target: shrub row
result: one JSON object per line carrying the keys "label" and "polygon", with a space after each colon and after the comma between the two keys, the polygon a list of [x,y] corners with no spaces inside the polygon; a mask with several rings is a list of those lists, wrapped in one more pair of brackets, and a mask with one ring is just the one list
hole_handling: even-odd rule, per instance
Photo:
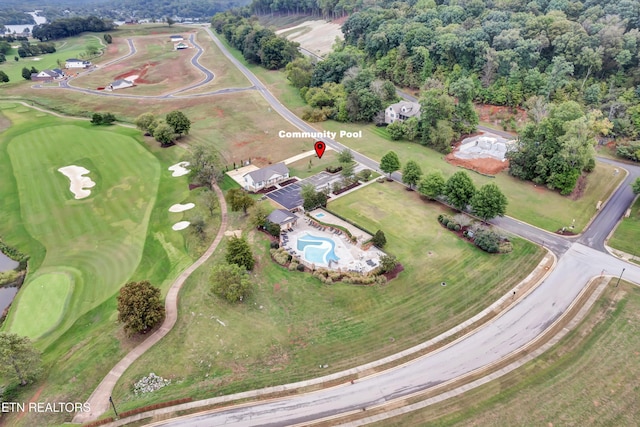
{"label": "shrub row", "polygon": [[283,248],[280,248],[276,249],[270,249],[270,253],[272,257],[275,262],[282,266],[286,266],[292,259],[293,257]]}
{"label": "shrub row", "polygon": [[365,285],[374,284],[385,284],[387,280],[385,276],[379,275],[380,276],[372,275],[363,275],[356,273],[343,273],[335,271],[331,271],[323,269],[313,271],[313,276],[319,279],[322,283],[329,284],[339,281],[350,284],[361,284]]}
{"label": "shrub row", "polygon": [[[477,227],[474,223],[468,223],[466,219],[462,218],[452,218],[446,215],[440,214],[438,217],[438,222],[451,231],[457,232],[466,227],[474,228],[473,235],[466,228],[463,232],[463,236],[474,243],[478,247],[483,250],[490,253],[506,253],[511,252],[513,248],[511,242],[504,236],[500,235],[494,231],[486,228]],[[460,222],[466,223],[461,226]]]}

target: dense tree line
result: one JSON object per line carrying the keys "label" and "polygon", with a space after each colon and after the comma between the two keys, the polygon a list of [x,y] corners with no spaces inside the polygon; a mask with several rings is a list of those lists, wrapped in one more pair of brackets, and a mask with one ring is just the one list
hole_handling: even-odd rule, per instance
{"label": "dense tree line", "polygon": [[300,55],[297,49],[299,44],[278,36],[271,30],[263,27],[256,22],[233,13],[226,12],[217,14],[211,19],[212,26],[218,34],[222,34],[231,45],[241,51],[245,59],[250,62],[261,65],[268,69],[281,69],[294,59]]}
{"label": "dense tree line", "polygon": [[54,40],[66,37],[77,35],[83,32],[102,32],[112,30],[114,26],[113,22],[109,20],[99,18],[95,16],[90,16],[85,18],[81,17],[65,18],[56,20],[49,23],[34,26],[32,32],[32,36],[42,41],[47,40]]}
{"label": "dense tree line", "polygon": [[406,3],[379,3],[380,7],[370,7],[352,14],[342,27],[346,43],[366,55],[365,61],[379,78],[388,79],[401,86],[421,89],[430,77],[440,80],[449,94],[457,96],[451,88],[460,79],[471,78],[473,100],[498,105],[520,106],[533,96],[542,96],[548,101],[562,102],[570,100],[601,109],[614,125],[613,131],[616,136],[635,137],[640,133],[640,79],[638,69],[640,58],[640,3],[627,0],[610,1],[598,0],[579,2],[537,0],[531,2],[517,1],[494,4],[480,0],[467,0],[452,2],[420,0]]}
{"label": "dense tree line", "polygon": [[36,56],[44,54],[57,52],[54,43],[44,42],[36,44],[32,44],[26,41],[23,41],[20,46],[17,50],[18,55],[22,58],[27,57]]}
{"label": "dense tree line", "polygon": [[19,9],[8,6],[3,6],[0,12],[0,27],[7,25],[23,25],[21,24],[29,25],[36,24],[32,16],[25,13],[24,9]]}
{"label": "dense tree line", "polygon": [[249,6],[250,12],[261,15],[276,13],[299,14],[305,14],[317,16],[321,16],[324,18],[335,18],[347,15],[361,9],[364,3],[362,0],[264,0],[253,0]]}

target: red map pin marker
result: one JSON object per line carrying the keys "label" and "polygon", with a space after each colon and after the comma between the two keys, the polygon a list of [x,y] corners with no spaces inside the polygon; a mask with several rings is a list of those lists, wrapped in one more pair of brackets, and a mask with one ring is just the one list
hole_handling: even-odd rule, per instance
{"label": "red map pin marker", "polygon": [[318,158],[321,158],[325,151],[326,147],[325,143],[320,141],[319,141],[315,143],[314,147]]}

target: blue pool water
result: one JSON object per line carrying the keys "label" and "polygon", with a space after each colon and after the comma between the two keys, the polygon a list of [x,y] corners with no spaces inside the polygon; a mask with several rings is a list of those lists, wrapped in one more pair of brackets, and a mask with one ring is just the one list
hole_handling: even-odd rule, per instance
{"label": "blue pool water", "polygon": [[319,213],[315,214],[315,217],[317,218],[321,218],[325,216],[325,214],[323,213]]}
{"label": "blue pool water", "polygon": [[305,259],[310,263],[328,265],[329,261],[337,262],[339,259],[336,255],[334,250],[335,248],[335,242],[330,238],[315,236],[310,234],[306,234],[298,238],[297,243],[297,250],[302,251]]}

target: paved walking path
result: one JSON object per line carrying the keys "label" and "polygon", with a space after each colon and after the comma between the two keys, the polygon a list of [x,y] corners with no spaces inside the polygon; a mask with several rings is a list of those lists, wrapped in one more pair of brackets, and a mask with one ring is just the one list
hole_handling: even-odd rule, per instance
{"label": "paved walking path", "polygon": [[219,230],[215,239],[203,255],[194,263],[180,274],[173,283],[168,292],[165,302],[166,316],[160,328],[132,350],[117,364],[109,372],[87,400],[91,408],[90,412],[79,412],[73,419],[73,423],[84,423],[95,419],[109,409],[109,398],[116,383],[129,366],[138,358],[169,333],[177,321],[178,311],[178,294],[186,279],[198,268],[207,261],[214,252],[223,238],[228,222],[226,202],[222,192],[218,186],[214,184],[213,188],[220,202],[221,222]]}

